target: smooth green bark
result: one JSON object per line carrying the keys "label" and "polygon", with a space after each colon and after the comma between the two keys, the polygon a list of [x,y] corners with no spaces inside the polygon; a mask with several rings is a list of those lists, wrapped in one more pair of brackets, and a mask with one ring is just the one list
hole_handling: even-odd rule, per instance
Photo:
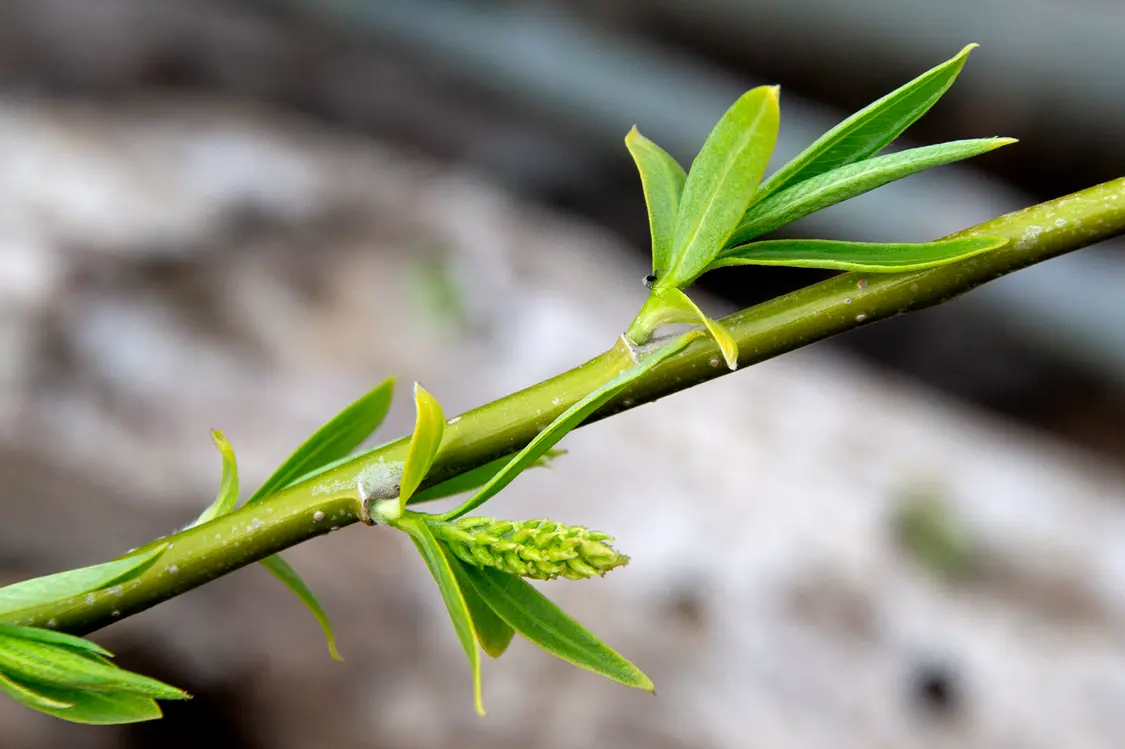
{"label": "smooth green bark", "polygon": [[[859,326],[944,302],[987,281],[1125,232],[1125,182],[1125,177],[986,222],[953,236],[1002,236],[1013,240],[1007,247],[940,268],[889,275],[846,273],[726,317],[721,321],[738,343],[740,368],[753,364]],[[284,549],[360,520],[356,485],[359,475],[396,477],[387,465],[405,461],[408,440],[404,438],[315,476],[272,497],[153,543],[171,542],[169,548],[156,565],[119,591],[103,591],[91,596],[20,612],[18,622],[81,634],[98,629]],[[633,364],[629,348],[621,340],[609,351],[565,373],[467,413],[447,425],[440,455],[422,488],[521,449],[561,412]],[[729,373],[712,338],[701,338],[639,380],[593,415],[586,424]]]}

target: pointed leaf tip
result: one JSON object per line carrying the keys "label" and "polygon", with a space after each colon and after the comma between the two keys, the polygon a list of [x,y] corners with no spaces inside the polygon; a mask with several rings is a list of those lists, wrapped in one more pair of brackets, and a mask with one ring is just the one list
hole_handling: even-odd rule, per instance
{"label": "pointed leaf tip", "polygon": [[220,453],[222,462],[222,470],[219,489],[216,498],[213,503],[202,512],[192,525],[197,526],[231,512],[237,504],[239,493],[239,479],[236,459],[233,448],[221,432],[217,430],[211,430],[211,439]]}
{"label": "pointed leaf tip", "polygon": [[1008,238],[985,237],[966,237],[927,243],[873,243],[826,240],[775,240],[754,242],[729,250],[712,264],[709,269],[743,265],[768,265],[880,273],[895,273],[927,269],[966,259],[979,254],[1001,248],[1009,242]]}
{"label": "pointed leaf tip", "polygon": [[148,549],[140,550],[109,562],[88,567],[65,571],[12,584],[0,588],[0,614],[7,614],[29,608],[67,599],[128,581],[148,570],[168,548],[166,541]]}
{"label": "pointed leaf tip", "polygon": [[982,138],[950,142],[916,148],[864,160],[828,171],[793,185],[758,202],[748,210],[728,240],[728,247],[740,245],[811,214],[921,171],[980,155],[1014,142],[1012,138]]}
{"label": "pointed leaf tip", "polygon": [[292,566],[287,563],[280,555],[274,555],[263,559],[260,563],[289,589],[307,608],[321,627],[325,637],[330,657],[337,661],[343,661],[337,647],[337,642],[333,627],[327,613],[315,595]]}
{"label": "pointed leaf tip", "polygon": [[418,488],[430,469],[438,453],[444,433],[445,419],[440,405],[435,398],[419,384],[414,384],[414,395],[416,410],[415,428],[411,437],[400,483],[399,506],[404,509],[406,503]]}
{"label": "pointed leaf tip", "polygon": [[779,123],[778,87],[764,86],[749,90],[737,100],[718,122],[694,160],[685,182],[676,220],[669,271],[656,281],[655,288],[682,288],[690,284],[722,249],[750,204],[776,143]]}
{"label": "pointed leaf tip", "polygon": [[247,500],[247,504],[256,503],[297,482],[304,481],[343,460],[372,435],[382,422],[388,411],[393,397],[395,378],[388,378],[348,406],[319,429],[291,454],[265,483]]}
{"label": "pointed leaf tip", "polygon": [[953,57],[929,70],[847,118],[824,134],[796,157],[784,165],[765,181],[755,198],[755,202],[764,200],[775,193],[828,171],[864,160],[880,152],[930,109],[945,93],[957,78],[975,44],[969,44]]}
{"label": "pointed leaf tip", "polygon": [[626,146],[635,162],[640,175],[648,213],[652,248],[652,262],[653,274],[658,278],[665,273],[671,262],[672,246],[680,200],[687,175],[681,166],[665,151],[656,144],[642,135],[634,125],[625,138]]}
{"label": "pointed leaf tip", "polygon": [[718,345],[730,372],[738,368],[738,349],[736,341],[723,324],[708,317],[704,317],[704,324]]}
{"label": "pointed leaf tip", "polygon": [[507,486],[525,469],[535,464],[569,432],[580,425],[587,417],[612,398],[622,392],[629,384],[684,348],[696,337],[699,331],[691,331],[667,343],[613,379],[593,391],[562,413],[496,473],[471,497],[455,510],[436,516],[440,520],[453,520],[466,514],[493,497]]}
{"label": "pointed leaf tip", "polygon": [[464,565],[463,570],[476,592],[502,620],[527,639],[558,658],[627,686],[653,692],[653,682],[642,671],[611,648],[573,619],[531,585],[521,578],[492,569]]}
{"label": "pointed leaf tip", "polygon": [[[247,504],[262,501],[292,484],[305,480],[340,461],[345,460],[349,454],[370,437],[382,422],[391,404],[395,382],[394,378],[388,378],[356,400],[327,422],[295,450],[248,500]],[[335,636],[328,616],[311,590],[300,577],[280,556],[275,555],[261,561],[262,565],[290,589],[314,616],[324,631],[331,658],[341,660],[335,641]]]}
{"label": "pointed leaf tip", "polygon": [[[507,466],[513,456],[509,455],[497,459],[477,468],[451,478],[414,493],[408,503],[413,504],[445,498],[478,489],[488,482]],[[553,460],[565,454],[566,450],[556,449],[549,449],[541,456],[529,464],[528,468],[540,467],[549,469]]]}
{"label": "pointed leaf tip", "polygon": [[122,669],[102,656],[87,650],[80,650],[41,639],[34,640],[20,637],[4,637],[0,643],[0,671],[19,682],[84,691],[88,690],[122,692],[158,699],[189,699],[188,695],[181,690],[149,677]]}
{"label": "pointed leaf tip", "polygon": [[162,710],[151,697],[124,692],[71,689],[26,683],[0,674],[0,690],[16,701],[28,707],[69,722],[93,725],[118,725],[162,718]]}

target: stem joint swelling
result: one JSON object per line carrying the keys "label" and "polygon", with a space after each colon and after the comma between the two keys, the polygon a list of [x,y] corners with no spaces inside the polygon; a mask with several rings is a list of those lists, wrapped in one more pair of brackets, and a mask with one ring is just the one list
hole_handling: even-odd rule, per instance
{"label": "stem joint swelling", "polygon": [[403,508],[403,503],[400,499],[401,490],[399,485],[395,484],[388,488],[373,487],[361,476],[356,480],[357,512],[359,520],[368,526],[383,525],[388,525],[402,516]]}

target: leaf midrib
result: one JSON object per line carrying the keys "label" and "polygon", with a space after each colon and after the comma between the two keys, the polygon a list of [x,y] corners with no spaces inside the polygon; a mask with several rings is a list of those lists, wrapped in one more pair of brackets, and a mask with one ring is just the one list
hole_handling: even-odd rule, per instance
{"label": "leaf midrib", "polygon": [[[768,99],[761,102],[753,122],[744,128],[737,148],[729,149],[727,158],[724,162],[724,166],[721,177],[716,181],[706,200],[701,205],[701,209],[689,234],[682,246],[678,249],[680,253],[670,271],[673,275],[680,270],[686,257],[686,249],[693,244],[711,207],[715,202],[716,196],[722,193],[722,187],[726,185],[733,171],[733,163],[738,160],[741,152],[748,142],[757,136],[757,127],[768,108]],[[748,206],[758,186],[754,184],[746,199]],[[728,238],[737,226],[737,221],[727,234]]]}

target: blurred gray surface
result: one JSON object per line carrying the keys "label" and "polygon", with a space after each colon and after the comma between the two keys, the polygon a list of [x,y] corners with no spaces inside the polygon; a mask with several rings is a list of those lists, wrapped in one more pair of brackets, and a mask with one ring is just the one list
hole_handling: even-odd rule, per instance
{"label": "blurred gray surface", "polygon": [[[122,665],[141,667],[201,694],[162,726],[92,731],[70,728],[0,702],[0,746],[173,746],[176,741],[241,747],[534,746],[1012,747],[1119,746],[1124,740],[1125,659],[1121,655],[1125,476],[1119,469],[815,349],[748,370],[575,433],[553,470],[530,472],[487,509],[517,519],[544,515],[613,532],[634,563],[600,582],[550,585],[550,595],[653,675],[660,697],[633,693],[520,645],[485,669],[486,721],[473,716],[467,668],[426,571],[402,539],[383,529],[352,528],[289,554],[337,621],[345,664],[331,662],[312,618],[263,571],[252,568],[109,629],[98,638],[122,652]],[[99,560],[187,522],[213,496],[220,468],[206,429],[220,427],[236,447],[247,486],[261,479],[318,423],[385,375],[422,380],[453,414],[573,365],[609,346],[643,296],[642,271],[612,238],[505,195],[480,180],[272,110],[219,100],[166,99],[111,108],[28,101],[0,105],[0,133],[19,133],[0,178],[0,256],[5,264],[3,351],[0,547],[6,579]],[[904,496],[921,486],[942,499],[990,561],[972,579],[942,582],[903,553],[892,530]],[[459,291],[460,305],[437,310],[424,292],[436,269]],[[383,434],[400,434],[412,423],[408,398],[400,398]],[[930,697],[936,673],[946,681],[948,704]]]}
{"label": "blurred gray surface", "polygon": [[[441,0],[382,2],[271,0],[275,4],[325,15],[401,46],[404,55],[463,82],[504,96],[597,144],[615,143],[634,124],[687,165],[721,113],[744,91],[765,81],[736,76],[679,52],[599,28],[558,7],[509,7],[501,3],[461,3]],[[861,10],[824,0],[777,4],[776,8],[731,0],[695,3],[665,2],[657,5],[679,23],[694,23],[711,32],[783,49],[806,48],[811,39],[839,54],[850,44],[857,55],[880,39],[879,54],[897,59],[903,82],[950,56],[966,43],[964,19],[971,16],[988,49],[975,52],[957,90],[969,88],[984,111],[985,87],[1001,92],[1009,108],[1052,112],[1046,130],[1011,121],[1004,135],[1051,137],[1051,130],[1083,135],[1069,146],[1095,152],[1109,139],[1118,154],[1125,152],[1109,122],[1125,119],[1125,87],[1115,73],[1125,9],[1047,2],[1013,13],[1025,0],[980,6],[965,2],[957,6],[870,1]],[[980,314],[997,314],[1010,322],[1010,334],[1119,385],[1125,385],[1125,331],[1113,322],[1125,318],[1123,243],[1111,242],[1093,252],[1068,256],[985,288],[974,299]],[[916,175],[802,220],[794,228],[800,235],[870,241],[928,241],[1037,202],[1013,188],[986,177],[968,163]],[[847,115],[786,92],[773,168],[784,163]],[[1082,112],[1095,128],[1057,119],[1060,112]],[[959,137],[992,135],[976,123]],[[763,18],[781,33],[772,36],[755,26]],[[1065,61],[1049,50],[1070,47]],[[977,118],[996,123],[996,115]]]}
{"label": "blurred gray surface", "polygon": [[[765,65],[829,92],[866,90],[872,99],[953,54],[968,41],[982,42],[952,94],[920,126],[953,139],[1002,133],[1025,141],[983,161],[994,168],[1002,158],[1047,198],[1122,173],[1125,150],[1116,137],[1125,102],[1125,88],[1116,75],[1119,3],[1013,0],[948,6],[871,0],[856,6],[818,0],[773,5],[741,0],[586,3],[579,0],[540,3],[334,0],[201,0],[188,6],[173,0],[8,0],[0,5],[0,84],[20,94],[47,91],[115,96],[169,86],[211,90],[293,106],[358,130],[386,134],[504,177],[520,192],[568,190],[604,207],[605,219],[618,228],[639,222],[612,215],[621,197],[604,194],[606,165],[626,162],[620,139],[633,123],[686,162],[730,100],[762,78],[742,71]],[[1006,367],[997,351],[1007,340],[1117,389],[1125,381],[1122,296],[1113,292],[1123,277],[1120,242],[1095,252],[1069,256],[981,291],[975,307],[941,317],[939,328],[984,314],[1010,324],[978,326],[973,356],[982,363],[960,395],[986,401],[996,386],[988,378]],[[1033,198],[968,164],[921,174],[813,216],[796,226],[804,234],[873,241],[928,240],[1033,202]],[[845,114],[798,95],[787,85],[778,159],[792,156]],[[913,334],[882,342],[883,360],[902,366],[934,359],[914,339],[936,337],[932,327],[911,322]],[[960,380],[932,363],[918,373],[949,388]],[[998,386],[1020,387],[1019,377],[1004,376]],[[664,40],[653,42],[651,29],[664,30]]]}

